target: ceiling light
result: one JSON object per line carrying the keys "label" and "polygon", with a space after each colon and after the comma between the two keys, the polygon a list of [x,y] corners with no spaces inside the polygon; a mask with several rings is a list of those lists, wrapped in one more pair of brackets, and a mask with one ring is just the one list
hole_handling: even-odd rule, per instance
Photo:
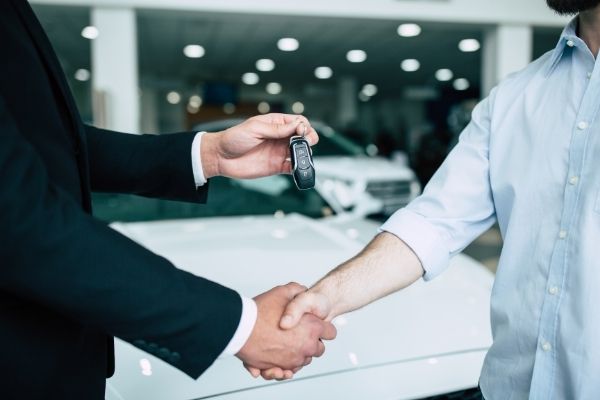
{"label": "ceiling light", "polygon": [[261,114],[265,114],[269,112],[270,110],[270,105],[266,102],[263,101],[258,104],[258,110]]}
{"label": "ceiling light", "polygon": [[317,67],[314,72],[316,78],[321,79],[330,79],[333,74],[333,72],[331,68],[326,66],[320,66],[322,67]]}
{"label": "ceiling light", "polygon": [[191,103],[187,103],[189,104],[186,106],[187,112],[191,114],[195,114],[199,112],[200,107],[195,105]]}
{"label": "ceiling light", "polygon": [[282,90],[282,86],[279,83],[273,82],[266,84],[266,89],[267,93],[274,95],[280,94]]}
{"label": "ceiling light", "polygon": [[258,83],[259,81],[259,75],[253,72],[247,72],[249,73],[244,73],[242,76],[242,82],[245,84],[250,85],[254,85]]}
{"label": "ceiling light", "polygon": [[189,99],[188,104],[199,108],[202,104],[203,102],[202,98],[198,95],[191,95]]}
{"label": "ceiling light", "polygon": [[234,113],[236,109],[236,106],[232,103],[226,103],[223,105],[223,109],[224,113],[230,115]]}
{"label": "ceiling light", "polygon": [[166,98],[169,103],[174,105],[179,104],[181,100],[181,96],[178,92],[174,91],[171,91],[167,94]]}
{"label": "ceiling light", "polygon": [[480,44],[478,40],[476,39],[464,39],[459,42],[458,46],[461,51],[466,52],[474,52],[480,49]]}
{"label": "ceiling light", "polygon": [[84,82],[89,80],[91,76],[90,71],[82,68],[83,69],[79,69],[75,72],[74,77],[76,80]]}
{"label": "ceiling light", "polygon": [[420,26],[416,24],[412,23],[405,23],[407,24],[402,24],[398,26],[397,31],[398,35],[404,37],[413,37],[418,36],[421,32],[422,31]]}
{"label": "ceiling light", "polygon": [[183,52],[186,57],[193,58],[199,58],[203,57],[205,53],[205,49],[201,45],[193,44],[188,44],[190,45],[186,45],[183,49]]}
{"label": "ceiling light", "polygon": [[273,60],[269,59],[259,59],[256,63],[256,68],[260,71],[266,72],[271,71],[275,68],[275,64]]}
{"label": "ceiling light", "polygon": [[91,40],[96,39],[99,35],[99,30],[94,26],[85,26],[81,32],[81,36],[87,39]]}
{"label": "ceiling light", "polygon": [[453,72],[449,69],[440,69],[436,71],[435,76],[437,80],[443,82],[450,81],[453,77],[454,76]]}
{"label": "ceiling light", "polygon": [[358,96],[359,100],[363,102],[366,102],[370,100],[370,97],[363,92],[361,91]]}
{"label": "ceiling light", "polygon": [[292,111],[296,114],[301,114],[303,113],[305,108],[303,103],[298,101],[292,104]]}
{"label": "ceiling light", "polygon": [[378,90],[377,86],[373,84],[365,84],[363,87],[361,92],[365,94],[367,96],[371,97],[377,94]]}
{"label": "ceiling light", "polygon": [[468,80],[464,78],[459,78],[454,81],[453,84],[454,89],[461,91],[467,90],[470,86],[470,84]]}
{"label": "ceiling light", "polygon": [[367,57],[367,55],[365,51],[356,49],[358,50],[352,50],[348,51],[346,57],[349,62],[356,63],[360,63],[365,61]]}
{"label": "ceiling light", "polygon": [[418,60],[414,59],[407,59],[402,61],[401,66],[402,70],[406,71],[407,72],[414,72],[420,69],[420,63]]}
{"label": "ceiling light", "polygon": [[297,50],[299,47],[299,43],[297,39],[293,38],[283,38],[278,41],[277,45],[280,50],[289,52]]}

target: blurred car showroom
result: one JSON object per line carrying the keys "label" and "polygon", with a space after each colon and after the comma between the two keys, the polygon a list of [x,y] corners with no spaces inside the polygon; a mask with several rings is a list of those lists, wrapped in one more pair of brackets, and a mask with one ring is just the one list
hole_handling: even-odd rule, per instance
{"label": "blurred car showroom", "polygon": [[[214,178],[206,206],[117,194],[93,194],[94,215],[122,233],[188,271],[252,296],[292,280],[309,286],[335,266],[354,255],[371,240],[387,217],[417,197],[458,139],[475,106],[503,78],[554,48],[567,19],[550,12],[544,0],[258,0],[29,0],[59,57],[84,122],[108,129],[151,134],[188,131],[222,131],[254,115],[276,112],[306,115],[321,137],[313,152],[317,180],[314,190],[298,191],[288,175],[249,180]],[[116,374],[107,381],[107,400],[154,399],[472,399],[483,361],[491,342],[490,296],[502,241],[496,225],[450,261],[453,267],[433,282],[418,282],[410,288],[335,320],[339,338],[327,344],[327,353],[290,380],[281,382],[253,379],[234,357],[218,359],[197,381],[155,356],[116,338]],[[31,98],[31,111],[35,114],[36,100]]]}

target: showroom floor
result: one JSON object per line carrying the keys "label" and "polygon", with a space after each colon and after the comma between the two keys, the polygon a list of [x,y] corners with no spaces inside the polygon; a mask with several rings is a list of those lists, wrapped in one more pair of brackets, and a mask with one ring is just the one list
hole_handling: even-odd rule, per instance
{"label": "showroom floor", "polygon": [[497,267],[502,244],[502,242],[499,227],[495,225],[482,235],[464,250],[465,253],[478,260],[495,273]]}

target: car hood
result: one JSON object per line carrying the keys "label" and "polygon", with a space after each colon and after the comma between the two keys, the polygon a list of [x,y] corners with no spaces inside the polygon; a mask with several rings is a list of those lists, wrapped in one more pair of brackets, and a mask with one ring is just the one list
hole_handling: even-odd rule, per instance
{"label": "car hood", "polygon": [[407,167],[393,162],[382,157],[355,156],[351,157],[347,156],[314,156],[314,162],[317,175],[321,177],[325,176],[352,181],[359,179],[371,181],[406,180],[413,180],[415,176],[413,171]]}
{"label": "car hood", "polygon": [[[253,296],[292,280],[309,286],[335,266],[357,253],[376,232],[378,224],[365,220],[356,220],[342,216],[319,221],[294,214],[279,218],[269,216],[220,218],[121,224],[113,224],[114,228],[168,259],[181,268],[235,289],[247,296]],[[432,282],[420,281],[399,293],[387,297],[362,309],[337,318],[338,338],[327,345],[328,352],[297,375],[306,379],[364,367],[419,360],[431,360],[448,355],[484,351],[490,346],[489,303],[493,276],[479,264],[466,256],[460,255],[453,259],[447,272]],[[198,380],[193,380],[160,360],[117,339],[117,372],[109,382],[109,390],[117,390],[123,399],[139,396],[140,388],[144,387],[144,398],[193,399],[238,391],[266,384],[250,377],[235,357],[221,358]],[[152,363],[152,375],[145,375],[140,363],[143,358]]]}

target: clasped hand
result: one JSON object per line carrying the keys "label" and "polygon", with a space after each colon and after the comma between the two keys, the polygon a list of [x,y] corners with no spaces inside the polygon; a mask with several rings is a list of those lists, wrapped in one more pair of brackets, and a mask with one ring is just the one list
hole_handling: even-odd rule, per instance
{"label": "clasped hand", "polygon": [[244,346],[237,355],[243,362],[247,370],[255,377],[261,375],[266,379],[289,379],[296,372],[311,362],[313,357],[320,357],[326,349],[321,339],[332,340],[337,336],[336,328],[329,322],[309,313],[304,313],[299,309],[284,330],[279,324],[282,316],[292,300],[298,295],[305,292],[306,288],[296,283],[291,283],[284,286],[279,286],[254,298],[258,311],[257,319],[253,332]]}

